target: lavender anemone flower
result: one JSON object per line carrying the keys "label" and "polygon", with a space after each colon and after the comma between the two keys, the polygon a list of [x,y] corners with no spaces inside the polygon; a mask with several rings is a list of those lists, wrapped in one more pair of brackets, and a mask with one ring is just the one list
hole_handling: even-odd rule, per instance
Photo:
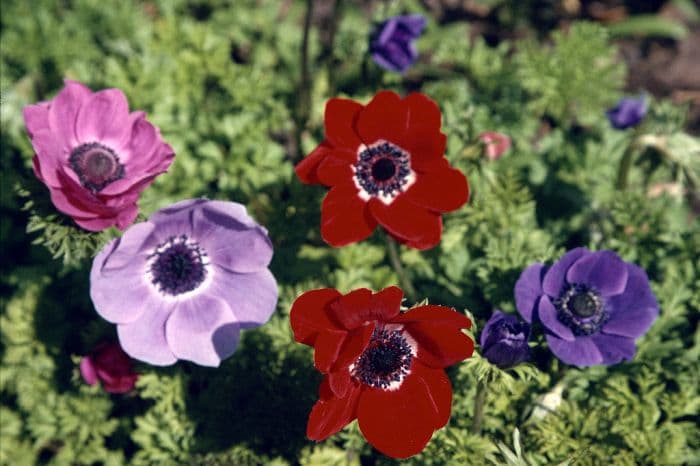
{"label": "lavender anemone flower", "polygon": [[426,20],[423,16],[417,14],[413,15],[405,15],[392,17],[375,26],[370,36],[370,42],[369,51],[377,64],[386,70],[398,72],[404,72],[416,61],[418,54],[414,42],[422,33],[426,25]]}
{"label": "lavender anemone flower", "polygon": [[609,365],[632,359],[636,351],[635,340],[648,330],[658,315],[659,309],[645,272],[635,264],[624,262],[612,251],[591,252],[584,248],[577,248],[568,252],[550,267],[537,263],[524,270],[515,286],[515,297],[518,311],[527,322],[540,321],[544,327],[546,339],[552,352],[563,362],[582,367],[594,365]]}
{"label": "lavender anemone flower", "polygon": [[496,310],[486,324],[481,334],[480,341],[483,356],[491,363],[503,369],[514,366],[529,359],[530,351],[528,344],[530,333],[530,325],[522,321],[515,316]]}
{"label": "lavender anemone flower", "polygon": [[268,320],[275,308],[278,295],[276,281],[267,267],[272,257],[272,245],[265,229],[257,224],[247,213],[245,207],[237,203],[196,199],[182,201],[153,214],[148,221],[131,226],[122,236],[106,245],[96,257],[92,265],[90,295],[98,313],[109,322],[115,323],[122,348],[132,357],[155,365],[169,365],[182,358],[206,366],[218,366],[221,360],[233,354],[238,344],[240,330],[261,325]]}
{"label": "lavender anemone flower", "polygon": [[161,139],[159,129],[146,120],[144,112],[129,112],[127,100],[122,91],[115,89],[108,89],[93,93],[81,83],[67,80],[64,87],[53,100],[25,107],[23,113],[26,127],[36,154],[33,159],[34,173],[48,187],[52,201],[58,210],[73,218],[78,225],[87,230],[98,231],[114,226],[122,230],[132,224],[138,213],[137,201],[141,192],[160,174],[167,170],[174,157],[173,149]]}
{"label": "lavender anemone flower", "polygon": [[619,129],[624,129],[636,126],[642,121],[646,114],[647,110],[647,103],[644,95],[640,95],[638,98],[628,97],[620,99],[616,106],[606,112],[607,117],[614,128]]}

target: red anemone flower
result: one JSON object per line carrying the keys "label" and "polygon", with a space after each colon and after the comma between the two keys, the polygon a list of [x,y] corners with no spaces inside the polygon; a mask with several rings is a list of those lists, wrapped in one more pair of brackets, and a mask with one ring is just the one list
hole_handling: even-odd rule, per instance
{"label": "red anemone flower", "polygon": [[314,365],[325,376],[320,387],[320,398],[311,411],[307,427],[307,435],[311,440],[320,441],[336,433],[356,418],[367,441],[384,454],[396,458],[406,458],[421,452],[436,430],[446,425],[450,416],[452,395],[451,384],[443,368],[470,357],[474,347],[473,341],[459,329],[471,327],[471,321],[465,316],[447,307],[432,305],[415,307],[404,313],[399,312],[403,294],[400,288],[393,286],[374,293],[364,287],[343,295],[331,287],[309,291],[298,297],[292,306],[290,320],[296,341],[314,347]]}
{"label": "red anemone flower", "polygon": [[378,224],[400,243],[418,249],[428,249],[439,244],[442,228],[441,213],[456,210],[468,200],[469,188],[466,178],[461,172],[450,167],[445,157],[446,137],[441,131],[441,113],[436,103],[423,94],[413,93],[402,99],[395,92],[381,91],[365,106],[349,99],[333,98],[327,102],[324,116],[325,140],[295,167],[295,172],[302,182],[308,184],[321,184],[330,187],[321,207],[321,235],[328,244],[338,247],[362,240],[370,236]]}

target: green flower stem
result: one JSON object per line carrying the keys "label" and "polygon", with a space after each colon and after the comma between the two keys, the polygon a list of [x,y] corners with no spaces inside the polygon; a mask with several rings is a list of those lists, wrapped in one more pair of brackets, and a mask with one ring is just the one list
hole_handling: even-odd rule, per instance
{"label": "green flower stem", "polygon": [[484,414],[484,409],[487,393],[487,388],[484,381],[479,381],[477,385],[476,393],[474,401],[474,411],[471,429],[470,430],[472,434],[480,435],[481,432]]}
{"label": "green flower stem", "polygon": [[301,74],[299,83],[296,119],[296,143],[298,154],[297,160],[300,160],[303,156],[301,146],[302,133],[308,121],[311,108],[311,77],[309,67],[309,41],[310,31],[312,23],[314,0],[307,0],[306,5],[306,15],[305,15],[300,58],[300,66]]}
{"label": "green flower stem", "polygon": [[401,262],[397,244],[388,233],[384,232],[385,240],[386,240],[389,258],[393,268],[398,276],[399,280],[404,291],[408,298],[414,302],[417,300],[417,294],[415,289]]}
{"label": "green flower stem", "polygon": [[633,157],[638,147],[639,131],[637,128],[633,134],[631,141],[623,154],[618,170],[616,184],[616,188],[622,191],[627,188],[628,178],[629,171],[631,167]]}

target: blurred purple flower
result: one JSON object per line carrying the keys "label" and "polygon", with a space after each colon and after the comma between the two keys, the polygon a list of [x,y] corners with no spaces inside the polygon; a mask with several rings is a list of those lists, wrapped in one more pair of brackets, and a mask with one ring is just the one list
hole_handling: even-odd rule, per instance
{"label": "blurred purple flower", "polygon": [[609,365],[632,359],[636,351],[635,340],[646,332],[655,320],[659,312],[657,301],[650,287],[646,272],[635,264],[624,262],[612,251],[591,252],[584,248],[577,248],[568,252],[550,267],[537,263],[532,265],[523,271],[515,287],[516,304],[519,312],[527,322],[540,321],[544,327],[546,339],[552,352],[563,362],[582,367],[594,365]]}
{"label": "blurred purple flower", "polygon": [[218,366],[221,360],[233,355],[238,343],[240,330],[261,325],[268,320],[275,308],[278,295],[276,281],[268,268],[273,252],[267,232],[248,215],[244,206],[231,202],[194,199],[179,202],[153,214],[148,221],[134,225],[119,238],[106,245],[94,260],[90,276],[91,284],[90,294],[97,312],[108,321],[116,324],[121,346],[131,357],[156,365],[169,365],[180,359],[189,360],[201,365]]}
{"label": "blurred purple flower", "polygon": [[120,89],[107,89],[94,93],[79,82],[66,80],[64,87],[53,100],[25,107],[23,112],[25,124],[36,154],[33,161],[35,175],[49,188],[52,201],[58,210],[70,216],[82,228],[92,231],[100,231],[113,226],[123,230],[133,223],[138,213],[137,201],[141,192],[160,174],[167,170],[174,157],[173,149],[162,140],[159,129],[147,121],[144,112],[129,112],[127,100]]}
{"label": "blurred purple flower", "polygon": [[100,382],[105,391],[111,393],[125,393],[132,390],[139,375],[133,369],[132,361],[117,343],[100,343],[91,354],[82,358],[80,364],[80,372],[83,379],[88,385],[93,385]]}
{"label": "blurred purple flower", "polygon": [[421,34],[426,25],[426,19],[421,15],[403,15],[390,18],[375,26],[370,36],[370,44],[369,51],[377,64],[386,70],[398,72],[404,72],[416,61],[418,54],[414,42]]}
{"label": "blurred purple flower", "polygon": [[644,94],[636,98],[630,97],[626,97],[619,100],[615,107],[607,111],[606,114],[613,127],[617,129],[624,129],[636,126],[642,121],[646,114],[647,110],[647,103]]}
{"label": "blurred purple flower", "polygon": [[486,324],[481,334],[480,341],[483,356],[491,363],[503,369],[516,365],[529,359],[530,351],[528,344],[530,333],[530,325],[522,321],[515,316],[496,310]]}

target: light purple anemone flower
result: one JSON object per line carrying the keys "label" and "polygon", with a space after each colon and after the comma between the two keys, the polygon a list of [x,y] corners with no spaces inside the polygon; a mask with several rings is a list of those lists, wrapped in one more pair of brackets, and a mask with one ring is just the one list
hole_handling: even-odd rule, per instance
{"label": "light purple anemone flower", "polygon": [[515,286],[515,298],[518,311],[527,322],[540,321],[544,327],[549,348],[562,362],[582,367],[594,365],[609,365],[632,359],[636,351],[635,340],[648,330],[659,314],[657,301],[650,287],[646,273],[637,265],[625,262],[612,251],[602,251],[592,252],[584,248],[577,248],[568,252],[550,267],[537,263],[524,270]]}
{"label": "light purple anemone flower", "polygon": [[218,366],[221,361],[234,353],[238,343],[240,330],[261,325],[269,319],[276,306],[278,295],[276,281],[268,268],[273,252],[272,245],[266,231],[248,215],[244,206],[231,202],[196,199],[182,201],[153,214],[148,221],[132,225],[122,236],[106,245],[94,260],[90,277],[91,283],[90,294],[97,312],[106,320],[116,324],[121,347],[132,357],[155,365],[169,365],[181,359],[207,366]]}
{"label": "light purple anemone flower", "polygon": [[138,213],[137,201],[141,192],[160,174],[167,170],[175,157],[172,148],[162,140],[158,128],[147,121],[142,111],[130,112],[125,94],[119,89],[107,89],[94,93],[79,82],[66,80],[64,87],[54,99],[25,107],[23,112],[25,123],[36,155],[33,159],[34,173],[49,189],[52,201],[58,210],[71,217],[82,228],[92,231],[100,231],[113,226],[123,230],[133,223]]}
{"label": "light purple anemone flower", "polygon": [[426,20],[422,15],[414,14],[412,15],[401,15],[392,17],[378,24],[371,33],[369,50],[374,61],[381,67],[390,71],[404,72],[416,61],[418,54],[414,42],[422,33],[426,25]]}

